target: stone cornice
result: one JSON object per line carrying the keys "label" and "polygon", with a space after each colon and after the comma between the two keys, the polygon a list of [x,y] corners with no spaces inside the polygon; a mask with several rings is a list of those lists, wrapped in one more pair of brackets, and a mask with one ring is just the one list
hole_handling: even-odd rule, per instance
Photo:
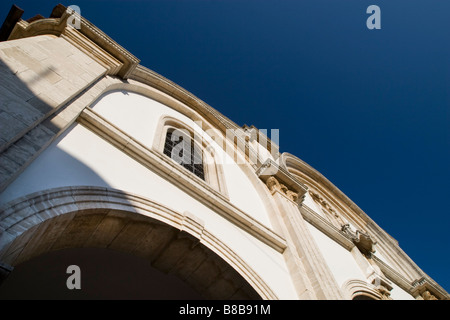
{"label": "stone cornice", "polygon": [[[152,70],[149,69],[141,65],[138,65],[129,78],[141,83],[149,86],[169,95],[188,106],[197,112],[203,117],[210,122],[223,133],[226,138],[229,138],[227,134],[227,130],[232,130],[241,131],[245,134],[245,129],[242,128],[218,111],[194,95],[170,80]],[[251,145],[245,141],[245,137],[239,135],[235,137],[238,142],[235,148],[240,151],[242,155],[246,156],[250,165],[255,169],[263,163],[264,161]],[[234,144],[234,140],[229,142]],[[248,159],[255,160],[254,162]]]}
{"label": "stone cornice", "polygon": [[[407,292],[411,293],[415,297],[422,297],[427,292],[441,300],[449,300],[450,297],[446,291],[437,283],[427,276],[418,279],[411,282],[398,272],[374,254],[370,256],[386,277],[391,281]],[[327,220],[318,214],[304,203],[300,204],[300,211],[303,217],[306,221],[343,247],[350,251],[355,247],[354,239],[349,235],[337,228]]]}
{"label": "stone cornice", "polygon": [[103,118],[97,114],[90,108],[85,108],[77,120],[80,123],[140,163],[150,168],[155,168],[155,173],[163,173],[164,177],[191,195],[196,199],[205,205],[213,209],[225,218],[275,250],[281,253],[286,249],[286,241],[279,235],[248,215],[232,204],[223,196],[203,181],[177,164],[167,157],[144,146]]}
{"label": "stone cornice", "polygon": [[[280,166],[282,166],[289,171],[289,167],[295,169],[301,172],[315,181],[319,185],[323,187],[321,188],[326,188],[327,194],[331,194],[336,197],[345,204],[347,208],[354,212],[357,216],[361,218],[366,222],[370,222],[375,225],[376,225],[374,221],[361,209],[337,187],[319,172],[308,164],[294,155],[284,152],[280,158]],[[390,235],[385,234],[393,240],[398,244]],[[380,227],[380,231],[385,232],[381,229]]]}
{"label": "stone cornice", "polygon": [[414,278],[421,275],[429,278],[399,246],[397,241],[380,227],[361,209],[340,190],[320,173],[305,162],[293,155],[288,153],[283,153],[280,158],[281,162],[280,166],[284,166],[287,170],[292,169],[297,171],[305,176],[299,178],[308,178],[312,187],[316,188],[335,201],[340,201],[352,212],[358,217],[362,219],[366,224],[364,228],[378,244],[377,247],[380,249],[386,250],[393,256],[399,257],[391,263],[398,264],[405,273],[410,275]]}
{"label": "stone cornice", "polygon": [[76,29],[68,25],[67,19],[72,15],[67,12],[66,8],[61,5],[59,5],[60,16],[49,18],[39,19],[29,23],[27,21],[21,20],[17,23],[7,40],[12,40],[41,35],[49,35],[62,36],[69,40],[74,45],[104,66],[105,61],[110,70],[110,75],[116,75],[126,80],[141,61],[122,47],[94,25],[81,16],[77,16],[80,22],[80,29]]}
{"label": "stone cornice", "polygon": [[417,279],[412,282],[409,281],[399,273],[379,258],[373,254],[372,258],[386,277],[397,285],[404,290],[408,292],[416,298],[423,299],[422,295],[427,291],[441,300],[449,300],[450,296],[443,288],[430,278],[427,276]]}
{"label": "stone cornice", "polygon": [[[384,230],[380,227],[360,208],[338,188],[318,171],[305,162],[294,155],[284,152],[280,158],[280,166],[283,166],[286,170],[293,169],[301,173],[311,181],[312,187],[316,188],[339,204],[341,202],[338,207],[344,206],[342,210],[352,213],[355,218],[353,222],[356,222],[357,227],[369,231],[376,241],[381,245],[386,245],[398,248],[398,241],[396,240]],[[359,226],[357,219],[362,219],[365,225],[364,227]]]}
{"label": "stone cornice", "polygon": [[130,76],[130,78],[152,87],[171,96],[184,103],[198,112],[207,119],[216,124],[218,128],[224,131],[227,129],[237,129],[240,127],[231,120],[219,112],[197,97],[172,81],[152,70],[139,64]]}
{"label": "stone cornice", "polygon": [[305,204],[300,204],[300,211],[306,221],[319,230],[325,234],[333,240],[349,251],[355,247],[355,245],[351,238],[350,238],[340,230],[338,229],[327,220],[315,212]]}
{"label": "stone cornice", "polygon": [[282,167],[277,164],[272,160],[268,159],[257,169],[255,173],[261,180],[267,184],[267,180],[271,177],[276,177],[277,181],[293,192],[297,193],[297,197],[296,201],[300,201],[307,191],[307,187],[303,184],[299,182],[286,170]]}
{"label": "stone cornice", "polygon": [[430,278],[427,276],[425,276],[412,282],[412,289],[410,290],[411,294],[417,298],[419,297],[425,300],[450,300],[450,296],[443,288]]}

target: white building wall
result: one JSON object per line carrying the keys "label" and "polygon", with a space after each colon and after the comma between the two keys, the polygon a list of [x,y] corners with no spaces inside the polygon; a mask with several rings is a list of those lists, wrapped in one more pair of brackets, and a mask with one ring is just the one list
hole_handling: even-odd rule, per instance
{"label": "white building wall", "polygon": [[[97,186],[118,189],[143,196],[162,204],[178,212],[188,211],[204,221],[205,228],[226,244],[237,254],[261,277],[280,299],[297,299],[296,293],[282,255],[240,229],[161,177],[132,159],[81,125],[76,124],[44,151],[4,192],[0,196],[0,205],[24,195],[51,188],[67,186]],[[239,177],[237,177],[234,183],[239,183]],[[232,188],[233,182],[228,187]]]}
{"label": "white building wall", "polygon": [[338,285],[340,288],[347,280],[354,279],[366,280],[365,276],[349,251],[331,239],[309,223],[307,223],[308,228],[317,244]]}
{"label": "white building wall", "polygon": [[394,300],[415,300],[415,298],[394,283],[392,283],[393,290],[392,288],[391,292],[391,296],[390,297]]}
{"label": "white building wall", "polygon": [[[307,223],[309,229],[320,250],[338,285],[341,288],[346,281],[356,279],[366,281],[367,279],[351,253],[346,249],[320,231],[309,223]],[[393,283],[391,283],[393,288],[391,291],[391,298],[395,300],[415,300],[411,295],[401,288]]]}
{"label": "white building wall", "polygon": [[309,193],[307,192],[304,197],[303,204],[307,206],[324,218],[328,220],[328,219],[323,212],[320,207],[313,199]]}
{"label": "white building wall", "polygon": [[[234,251],[266,282],[280,299],[297,299],[297,295],[282,255],[240,229],[157,174],[132,159],[81,125],[76,124],[69,129],[33,162],[0,196],[0,205],[25,195],[42,190],[67,186],[97,186],[118,189],[146,197],[179,212],[189,211],[205,222],[205,227]],[[202,135],[202,128],[192,120],[176,111],[152,99],[136,93],[123,91],[116,91],[104,95],[92,108],[96,112],[147,147],[152,149],[159,121],[164,116],[170,116],[181,120]],[[271,229],[268,212],[256,190],[246,175],[214,141],[210,140],[219,158],[223,160],[223,170],[230,202]],[[351,253],[310,224],[308,226],[340,288],[347,280],[354,279],[367,280]],[[394,284],[391,294],[392,299],[413,299],[410,294]],[[324,214],[308,193],[303,202],[322,216]]]}
{"label": "white building wall", "polygon": [[[170,108],[152,99],[136,93],[123,91],[119,91],[106,94],[93,106],[93,110],[147,147],[151,149],[154,141],[158,123],[163,116],[170,116],[180,120],[184,123],[192,128],[201,136],[209,137],[204,135],[204,128],[200,127],[201,123],[195,122],[177,111]],[[231,202],[243,211],[263,224],[270,227],[271,225],[267,211],[263,203],[254,187],[240,167],[236,165],[230,156],[216,143],[211,139],[207,139],[214,147],[217,157],[223,164],[223,169],[227,187],[228,194]]]}

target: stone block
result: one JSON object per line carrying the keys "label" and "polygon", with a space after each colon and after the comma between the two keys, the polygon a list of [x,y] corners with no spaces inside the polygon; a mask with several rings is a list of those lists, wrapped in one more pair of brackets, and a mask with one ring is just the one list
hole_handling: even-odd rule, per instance
{"label": "stone block", "polygon": [[15,138],[16,137],[27,128],[27,125],[11,116],[10,114],[3,112],[0,109],[0,136],[6,141],[10,141],[10,140]]}

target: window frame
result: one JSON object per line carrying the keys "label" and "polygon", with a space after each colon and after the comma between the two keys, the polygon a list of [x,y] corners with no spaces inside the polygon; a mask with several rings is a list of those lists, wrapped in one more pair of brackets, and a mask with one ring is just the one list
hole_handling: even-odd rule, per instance
{"label": "window frame", "polygon": [[[164,115],[160,118],[157,126],[153,146],[153,150],[177,164],[176,168],[190,176],[196,178],[192,179],[202,184],[205,184],[229,199],[223,169],[213,145],[204,139],[200,139],[202,141],[197,141],[201,137],[201,133],[194,134],[194,129],[175,117]],[[179,130],[183,132],[191,138],[191,140],[202,153],[204,180],[199,177],[194,173],[189,170],[169,157],[164,152],[164,150],[167,133],[170,130]]]}

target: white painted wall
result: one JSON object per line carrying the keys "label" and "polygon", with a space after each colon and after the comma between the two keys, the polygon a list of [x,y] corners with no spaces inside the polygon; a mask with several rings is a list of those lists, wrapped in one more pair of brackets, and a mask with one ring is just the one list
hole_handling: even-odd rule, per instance
{"label": "white painted wall", "polygon": [[223,164],[223,170],[226,182],[230,202],[235,205],[250,216],[258,220],[265,225],[271,227],[271,223],[266,209],[259,195],[250,181],[240,167],[236,165],[230,156],[223,151],[221,147],[206,135],[200,125],[177,111],[145,96],[136,93],[124,91],[116,91],[104,95],[96,104],[92,106],[93,110],[147,147],[151,149],[153,145],[159,120],[164,116],[170,116],[178,119],[195,130],[200,137],[204,137],[214,148],[217,157]]}
{"label": "white painted wall", "polygon": [[308,228],[310,231],[320,250],[334,277],[337,282],[340,288],[347,280],[354,279],[366,280],[365,276],[349,251],[331,239],[309,223],[307,223]]}
{"label": "white painted wall", "polygon": [[319,206],[314,200],[308,191],[305,195],[303,202],[303,203],[315,212],[324,218],[328,220],[328,219],[323,212]]}
{"label": "white painted wall", "polygon": [[0,204],[34,192],[57,187],[70,186],[96,186],[114,188],[141,195],[164,205],[178,212],[188,211],[203,220],[206,228],[238,254],[272,289],[282,299],[296,299],[296,294],[282,255],[241,230],[161,177],[132,159],[81,125],[76,124],[44,151],[4,192],[0,196]]}
{"label": "white painted wall", "polygon": [[413,296],[412,296],[394,283],[392,283],[393,290],[392,288],[391,292],[391,296],[390,297],[395,300],[415,300]]}

